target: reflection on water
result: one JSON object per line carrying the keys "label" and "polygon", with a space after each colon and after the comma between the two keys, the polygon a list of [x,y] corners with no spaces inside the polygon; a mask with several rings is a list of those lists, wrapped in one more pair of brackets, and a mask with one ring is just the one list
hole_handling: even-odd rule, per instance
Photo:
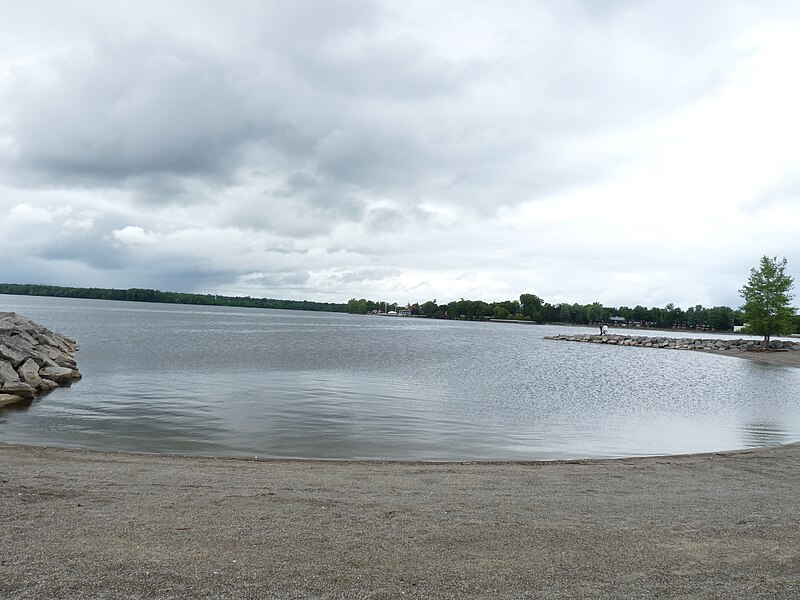
{"label": "reflection on water", "polygon": [[0,441],[153,452],[286,457],[428,459],[542,459],[700,452],[768,445],[800,439],[799,370],[700,353],[546,341],[543,336],[563,330],[551,327],[437,321],[264,310],[251,310],[0,296],[0,310],[14,310],[80,341],[78,359],[84,378],[71,388],[59,390],[26,406],[12,407],[0,412]]}
{"label": "reflection on water", "polygon": [[788,431],[782,428],[780,424],[776,422],[761,422],[755,423],[745,424],[742,429],[742,438],[745,446],[750,447],[766,446],[783,444],[795,441]]}

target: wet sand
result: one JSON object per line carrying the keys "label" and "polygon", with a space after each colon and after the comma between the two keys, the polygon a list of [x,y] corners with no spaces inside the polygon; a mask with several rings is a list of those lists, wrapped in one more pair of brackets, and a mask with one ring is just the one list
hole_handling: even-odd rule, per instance
{"label": "wet sand", "polygon": [[787,351],[753,351],[747,352],[716,350],[704,351],[716,354],[735,357],[762,363],[800,368],[800,351],[795,350]]}
{"label": "wet sand", "polygon": [[120,454],[0,444],[0,598],[685,598],[789,598],[800,594],[800,444],[748,451],[674,457],[531,463],[444,463],[268,461]]}

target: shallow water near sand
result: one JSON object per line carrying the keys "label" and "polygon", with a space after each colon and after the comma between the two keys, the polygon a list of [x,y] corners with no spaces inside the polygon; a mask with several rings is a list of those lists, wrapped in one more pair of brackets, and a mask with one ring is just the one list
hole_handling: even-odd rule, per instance
{"label": "shallow water near sand", "polygon": [[291,311],[169,305],[0,295],[0,311],[14,311],[79,341],[78,364],[85,378],[69,388],[60,389],[30,404],[0,411],[0,441],[93,449],[209,455],[342,459],[466,460],[492,459],[525,460],[652,455],[737,449],[800,441],[800,370],[704,353],[547,341],[544,335],[595,330],[552,326],[447,321]]}

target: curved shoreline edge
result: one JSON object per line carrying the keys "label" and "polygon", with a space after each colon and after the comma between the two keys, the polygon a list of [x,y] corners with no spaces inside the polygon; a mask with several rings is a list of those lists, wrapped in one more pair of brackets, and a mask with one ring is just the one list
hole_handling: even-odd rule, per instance
{"label": "curved shoreline edge", "polygon": [[566,341],[652,349],[683,350],[747,359],[756,362],[800,368],[800,342],[776,340],[772,343],[770,349],[766,351],[759,349],[760,342],[735,338],[724,339],[716,338],[672,338],[664,336],[643,336],[620,334],[587,334],[560,334],[544,337],[544,339],[554,341]]}
{"label": "curved shoreline edge", "polygon": [[[360,458],[350,459],[342,458],[283,457],[236,455],[191,454],[174,452],[153,452],[88,448],[26,443],[0,440],[0,457],[4,448],[11,448],[36,452],[73,454],[77,455],[138,458],[169,459],[192,461],[223,461],[253,463],[307,463],[311,465],[397,465],[443,467],[454,465],[483,465],[490,466],[519,465],[533,467],[540,466],[580,464],[584,465],[623,461],[676,460],[691,458],[700,459],[718,457],[729,457],[776,450],[797,446],[800,459],[800,440],[773,445],[734,449],[726,449],[700,452],[609,457],[586,457],[547,459],[468,459],[456,460],[394,459],[380,458],[376,459]],[[65,461],[67,456],[62,457]]]}
{"label": "curved shoreline edge", "polygon": [[710,454],[519,463],[445,463],[226,459],[116,453],[0,444],[0,542],[5,550],[0,567],[0,594],[3,598],[104,596],[109,598],[256,597],[364,598],[406,596],[424,598],[481,597],[727,597],[778,598],[795,594],[800,565],[800,442],[781,446]]}

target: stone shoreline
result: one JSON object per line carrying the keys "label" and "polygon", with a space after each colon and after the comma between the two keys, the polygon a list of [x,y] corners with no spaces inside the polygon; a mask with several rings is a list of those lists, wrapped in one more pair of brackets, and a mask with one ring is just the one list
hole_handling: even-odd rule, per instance
{"label": "stone shoreline", "polygon": [[50,330],[14,312],[0,312],[0,406],[6,405],[33,399],[37,395],[46,393],[60,386],[68,386],[74,381],[81,378],[74,355],[78,348],[74,340]]}
{"label": "stone shoreline", "polygon": [[[613,334],[561,334],[552,336],[545,336],[545,339],[567,341],[643,347],[689,350],[720,351],[725,352],[753,352],[762,350],[762,342],[758,340],[748,340],[739,338],[731,339],[697,338],[673,338],[661,336],[640,336]],[[770,350],[800,351],[800,342],[777,340],[771,340],[769,346]]]}

